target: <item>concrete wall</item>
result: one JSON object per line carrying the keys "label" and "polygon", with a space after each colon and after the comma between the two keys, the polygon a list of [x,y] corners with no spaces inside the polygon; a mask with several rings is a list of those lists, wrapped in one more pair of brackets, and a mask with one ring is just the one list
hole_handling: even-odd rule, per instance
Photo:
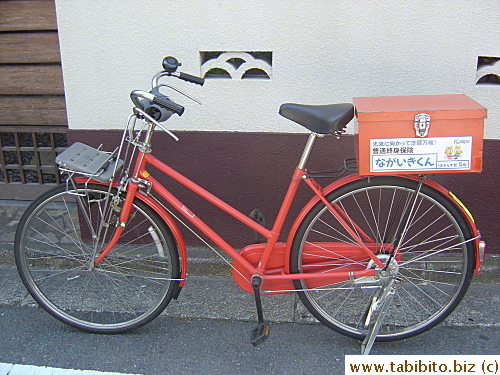
{"label": "concrete wall", "polygon": [[[131,110],[130,91],[137,89],[149,90],[151,77],[160,70],[163,56],[174,55],[183,63],[182,71],[199,75],[202,69],[200,51],[272,51],[271,79],[211,79],[202,87],[174,80],[170,82],[201,101],[201,106],[175,94],[171,97],[187,107],[183,117],[174,116],[166,124],[180,136],[180,143],[161,133],[156,134],[153,146],[157,155],[213,193],[246,213],[257,207],[265,214],[269,228],[285,191],[288,179],[307,137],[300,126],[279,116],[278,109],[282,102],[317,104],[352,101],[352,97],[361,96],[440,94],[465,93],[489,109],[485,129],[485,160],[482,174],[446,174],[435,178],[460,197],[476,216],[476,221],[491,252],[500,252],[500,221],[490,219],[496,217],[500,199],[497,190],[500,180],[497,161],[500,150],[500,85],[476,85],[479,56],[500,57],[500,8],[497,0],[404,0],[380,2],[344,0],[310,0],[282,2],[261,0],[249,2],[224,0],[189,2],[162,0],[139,1],[125,0],[90,1],[56,0],[69,126],[69,138],[97,146],[103,142],[106,149],[113,149],[122,128]],[[237,246],[252,242],[253,234],[190,195],[176,190],[183,202],[197,209],[196,213]],[[338,167],[344,158],[353,157],[354,136],[347,136],[338,141],[328,136],[319,141],[309,167],[313,170]],[[307,190],[299,200],[291,212],[295,214],[311,195]],[[500,63],[495,64],[482,69],[498,71]]]}
{"label": "concrete wall", "polygon": [[203,102],[203,107],[183,101],[188,107],[184,118],[170,120],[169,127],[180,130],[298,132],[301,128],[277,116],[279,105],[286,101],[316,104],[351,101],[353,96],[370,96],[465,93],[489,109],[489,117],[486,124],[486,138],[500,139],[500,91],[498,86],[475,86],[478,56],[500,56],[500,7],[497,0],[403,0],[386,2],[310,0],[283,2],[261,0],[248,2],[226,0],[189,2],[157,0],[143,2],[128,0],[89,1],[57,0],[56,4],[70,129],[119,129],[130,112],[129,92],[134,89],[148,89],[151,76],[161,69],[161,60],[166,55],[175,55],[183,64],[183,70],[195,74],[200,72],[200,51],[273,51],[272,80],[211,80],[202,88],[187,84],[178,85]]}

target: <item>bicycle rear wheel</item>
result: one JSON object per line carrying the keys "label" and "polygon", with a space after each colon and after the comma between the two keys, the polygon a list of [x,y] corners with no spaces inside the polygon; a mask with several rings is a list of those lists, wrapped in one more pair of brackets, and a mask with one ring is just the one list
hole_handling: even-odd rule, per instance
{"label": "bicycle rear wheel", "polygon": [[[348,223],[355,223],[354,230],[359,234],[364,233],[363,242],[383,261],[395,247],[395,234],[398,228],[404,228],[407,219],[408,224],[402,236],[399,250],[395,256],[399,269],[396,279],[396,292],[377,337],[377,341],[389,341],[411,337],[428,330],[443,320],[453,311],[465,294],[472,278],[475,260],[474,246],[470,240],[472,236],[467,221],[453,203],[441,193],[424,184],[414,200],[418,182],[405,178],[381,176],[353,181],[330,193],[326,198],[346,215]],[[369,259],[321,201],[310,211],[301,224],[293,241],[290,262],[291,272],[296,273],[364,270],[373,266]],[[366,319],[372,299],[382,287],[376,283],[357,283],[347,277],[327,282],[296,280],[294,283],[301,301],[314,317],[330,328],[350,337],[362,339],[367,335]],[[409,219],[403,216],[413,204]]]}
{"label": "bicycle rear wheel", "polygon": [[108,242],[116,228],[120,209],[123,199],[119,197],[113,200],[116,193],[115,189],[110,193],[107,185],[76,185],[75,192],[81,195],[68,194],[65,185],[58,186],[42,195],[29,206],[20,222],[16,233],[15,246],[16,264],[23,283],[36,302],[56,318],[76,328],[95,333],[119,333],[137,328],[149,322],[161,313],[172,298],[179,274],[179,260],[177,248],[168,228],[159,216],[147,205],[135,197],[129,220],[118,243],[99,265],[93,268],[93,261]]}

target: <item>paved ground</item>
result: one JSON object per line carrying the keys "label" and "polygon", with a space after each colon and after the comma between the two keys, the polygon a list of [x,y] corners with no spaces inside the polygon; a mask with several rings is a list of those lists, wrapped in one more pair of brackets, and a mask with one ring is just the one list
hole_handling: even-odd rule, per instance
{"label": "paved ground", "polygon": [[123,373],[109,372],[104,372],[88,370],[82,370],[64,369],[45,366],[22,365],[18,364],[4,363],[0,363],[0,375],[44,375],[120,375]]}
{"label": "paved ground", "polygon": [[[242,291],[229,278],[229,267],[209,250],[192,247],[189,251],[190,261],[190,274],[178,301],[174,301],[169,306],[155,329],[174,322],[176,326],[188,330],[198,326],[199,335],[203,335],[206,330],[214,330],[218,342],[223,342],[227,333],[235,326],[244,325],[248,331],[256,317],[253,297]],[[414,353],[412,346],[416,344],[417,352],[429,353],[428,350],[445,350],[436,354],[458,353],[462,350],[448,353],[445,348],[433,349],[432,345],[440,336],[455,337],[453,344],[457,344],[461,337],[476,337],[487,352],[495,355],[496,346],[491,344],[491,340],[495,341],[500,335],[500,258],[489,256],[483,265],[482,274],[475,277],[467,295],[464,300],[446,322],[425,335],[405,341],[401,344],[375,344],[372,354],[390,353],[397,348],[402,353]],[[24,315],[41,314],[39,319],[48,319],[56,325],[62,325],[39,309],[19,308],[19,304],[27,295],[15,269],[12,251],[15,231],[20,217],[26,206],[23,202],[9,201],[0,201],[0,301],[1,317],[5,314]],[[263,302],[266,318],[275,324],[272,337],[279,336],[281,330],[299,331],[299,338],[307,337],[301,327],[307,328],[302,323],[310,323],[311,319],[294,294],[265,296]],[[98,373],[40,367],[23,367],[26,362],[0,356],[0,371],[0,375],[35,374],[95,375]],[[334,334],[335,341],[341,349],[339,363],[335,362],[333,367],[341,367],[345,350],[350,354],[357,354],[359,344],[350,339]],[[328,343],[320,344],[325,338],[325,334],[319,333],[318,349],[327,351],[333,339],[328,339]],[[186,346],[185,350],[203,350],[195,345],[200,338],[193,333],[192,343]],[[150,336],[153,331],[144,327],[140,335]],[[311,327],[312,331],[321,330],[330,331],[319,325]],[[124,367],[119,371],[135,373],[133,368]],[[247,332],[242,333],[244,344],[250,346],[246,340]],[[316,345],[315,341],[311,338],[310,346]],[[249,352],[248,356],[253,357],[256,352]],[[24,334],[14,331],[13,336]],[[474,343],[462,341],[466,346]],[[80,368],[92,368],[82,364]],[[240,350],[245,355],[247,348]],[[209,336],[205,344],[210,345]],[[36,364],[44,364],[43,359]],[[63,363],[55,367],[65,367]],[[9,321],[0,319],[3,324]],[[41,336],[48,334],[44,330]],[[216,355],[223,356],[225,352],[220,353]],[[46,365],[52,365],[56,362],[50,362]],[[137,373],[149,373],[145,370]],[[100,338],[105,336],[91,336]]]}
{"label": "paved ground", "polygon": [[[271,337],[263,344],[254,348],[249,341],[250,330],[256,325],[253,321],[180,318],[165,316],[157,318],[151,323],[130,333],[117,335],[99,335],[85,333],[58,322],[41,309],[4,305],[0,305],[0,324],[5,320],[9,326],[1,327],[0,344],[0,362],[22,365],[35,365],[36,374],[48,374],[39,370],[45,366],[66,369],[80,369],[151,375],[179,374],[186,375],[206,375],[262,375],[307,375],[344,374],[345,355],[356,355],[360,353],[360,342],[335,333],[320,324],[271,323]],[[458,360],[463,360],[462,355],[484,356],[498,354],[498,343],[500,339],[500,327],[483,328],[475,326],[462,327],[441,325],[426,333],[411,339],[388,343],[377,343],[370,354],[387,356],[396,355],[451,355]],[[224,301],[217,296],[213,296],[214,301]]]}

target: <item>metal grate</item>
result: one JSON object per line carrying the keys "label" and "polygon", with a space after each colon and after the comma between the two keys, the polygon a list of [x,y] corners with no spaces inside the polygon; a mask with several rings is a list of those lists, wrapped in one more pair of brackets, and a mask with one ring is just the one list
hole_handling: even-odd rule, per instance
{"label": "metal grate", "polygon": [[33,130],[28,127],[23,127],[22,129],[16,130],[0,128],[0,184],[22,184],[53,185],[61,183],[63,180],[59,172],[54,160],[56,156],[67,148],[66,128],[45,128]]}

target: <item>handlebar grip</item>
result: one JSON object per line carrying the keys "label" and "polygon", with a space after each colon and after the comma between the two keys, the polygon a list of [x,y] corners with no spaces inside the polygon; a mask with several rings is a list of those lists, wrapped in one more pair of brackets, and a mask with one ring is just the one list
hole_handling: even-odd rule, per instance
{"label": "handlebar grip", "polygon": [[152,101],[156,104],[165,108],[179,115],[180,117],[183,113],[185,108],[182,106],[178,104],[171,101],[165,97],[159,96],[154,96],[153,100]]}
{"label": "handlebar grip", "polygon": [[203,86],[205,79],[200,77],[195,76],[185,73],[179,72],[179,78],[186,81],[197,84]]}

